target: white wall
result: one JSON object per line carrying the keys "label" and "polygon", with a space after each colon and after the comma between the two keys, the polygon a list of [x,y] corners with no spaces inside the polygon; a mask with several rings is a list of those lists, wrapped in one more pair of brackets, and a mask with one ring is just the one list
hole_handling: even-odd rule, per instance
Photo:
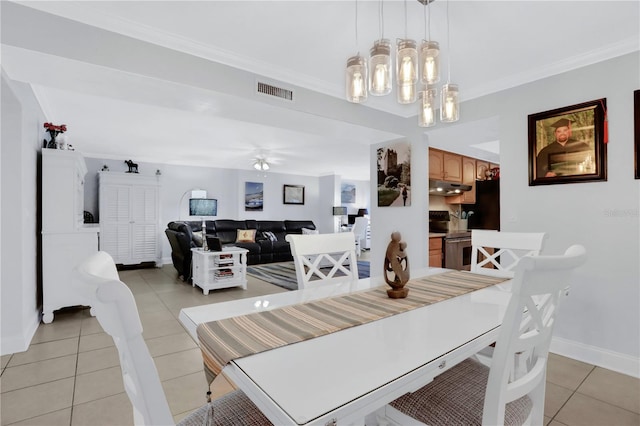
{"label": "white wall", "polygon": [[385,252],[392,232],[399,231],[407,245],[407,252],[411,270],[428,267],[428,211],[429,207],[428,186],[428,148],[426,138],[420,134],[416,122],[412,119],[408,137],[401,141],[409,141],[411,148],[411,207],[377,207],[377,149],[399,141],[395,141],[371,146],[370,153],[370,193],[371,207],[370,211],[371,221],[371,264],[370,268],[372,276],[382,275]]}
{"label": "white wall", "polygon": [[[277,173],[213,168],[144,163],[140,162],[138,166],[139,173],[152,175],[159,169],[161,173],[160,206],[160,226],[163,263],[171,263],[171,250],[167,239],[164,235],[164,230],[169,222],[177,220],[200,220],[188,215],[188,204],[189,194],[183,195],[193,189],[203,189],[207,191],[207,197],[218,199],[218,215],[214,219],[296,220],[312,220],[322,232],[334,232],[329,227],[332,218],[330,208],[320,207],[333,201],[322,200],[320,194],[319,179],[315,177],[291,175]],[[121,161],[92,158],[86,158],[88,170],[85,187],[85,209],[91,212],[98,220],[98,182],[97,173],[105,165],[109,166],[110,173],[124,173],[129,168]],[[264,186],[264,211],[245,211],[244,206],[245,182],[262,182]],[[284,205],[283,200],[283,188],[284,184],[293,185],[303,185],[305,189],[305,205]]]}
{"label": "white wall", "polygon": [[[588,252],[589,262],[579,271],[575,286],[560,313],[552,347],[553,352],[640,377],[640,252],[638,236],[640,232],[640,181],[633,178],[633,91],[639,88],[640,53],[628,55],[471,101],[462,105],[462,123],[499,114],[500,120],[501,206],[501,229],[505,231],[547,231],[548,237],[543,252],[550,254],[562,253],[570,244],[583,244]],[[528,186],[527,115],[606,97],[609,117],[608,180],[604,182],[535,186]]]}
{"label": "white wall", "polygon": [[42,141],[44,117],[29,86],[10,81],[2,71],[1,85],[2,112],[1,183],[2,214],[0,224],[1,246],[0,279],[1,333],[0,354],[26,351],[40,320],[40,295],[37,273],[38,257],[38,205],[37,176],[39,151]]}

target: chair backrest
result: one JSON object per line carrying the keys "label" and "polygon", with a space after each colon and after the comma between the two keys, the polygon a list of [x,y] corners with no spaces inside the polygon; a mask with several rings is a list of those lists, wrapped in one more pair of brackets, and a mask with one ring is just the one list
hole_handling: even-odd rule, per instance
{"label": "chair backrest", "polygon": [[546,233],[538,233],[508,232],[485,230],[471,230],[472,247],[471,260],[471,272],[483,274],[510,277],[514,277],[514,269],[522,257],[529,255],[538,255],[541,250]]}
{"label": "chair backrest", "polygon": [[72,283],[74,288],[85,300],[86,305],[91,306],[91,313],[95,315],[105,332],[113,338],[119,354],[124,386],[134,410],[134,424],[139,425],[171,425],[175,424],[166,399],[155,364],[142,335],[142,327],[134,297],[129,288],[120,280],[112,257],[107,252],[97,252],[73,270]]}
{"label": "chair backrest", "polygon": [[355,250],[355,235],[351,232],[334,233],[311,235],[302,235],[288,234],[286,240],[291,244],[291,251],[294,259],[298,285],[300,289],[345,279],[358,280],[357,260]]}
{"label": "chair backrest", "polygon": [[368,223],[368,219],[364,217],[356,217],[355,220],[352,230],[353,233],[357,239],[364,239],[366,234],[366,230]]}
{"label": "chair backrest", "polygon": [[[505,404],[527,395],[532,399],[533,410],[530,416],[531,424],[543,424],[544,392],[545,386],[547,358],[559,302],[564,291],[571,284],[572,272],[586,261],[586,252],[583,246],[575,245],[568,248],[564,255],[552,256],[526,256],[521,259],[515,269],[515,274],[512,284],[512,294],[495,348],[491,365],[484,405],[482,424],[504,424]],[[526,360],[525,373],[512,380],[515,355]]]}

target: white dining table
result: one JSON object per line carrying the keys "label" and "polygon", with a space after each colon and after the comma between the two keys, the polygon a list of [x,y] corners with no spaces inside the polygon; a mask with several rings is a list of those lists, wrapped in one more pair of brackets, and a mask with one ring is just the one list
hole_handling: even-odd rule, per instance
{"label": "white dining table", "polygon": [[[510,297],[509,282],[489,287],[389,317],[308,340],[233,360],[224,367],[223,374],[230,378],[263,412],[276,425],[334,425],[363,424],[366,416],[402,395],[422,387],[438,375],[495,341]],[[384,284],[382,276],[294,291],[182,309],[178,318],[197,342],[196,328],[199,324],[368,289]],[[413,278],[447,271],[439,268],[428,268],[411,272]]]}

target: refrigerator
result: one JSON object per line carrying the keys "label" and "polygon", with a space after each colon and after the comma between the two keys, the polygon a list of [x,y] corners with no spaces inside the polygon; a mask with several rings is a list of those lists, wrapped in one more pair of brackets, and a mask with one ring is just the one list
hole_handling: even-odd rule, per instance
{"label": "refrigerator", "polygon": [[476,181],[476,203],[473,205],[466,205],[463,210],[475,212],[469,218],[468,227],[472,229],[500,230],[500,196],[499,179],[494,180]]}

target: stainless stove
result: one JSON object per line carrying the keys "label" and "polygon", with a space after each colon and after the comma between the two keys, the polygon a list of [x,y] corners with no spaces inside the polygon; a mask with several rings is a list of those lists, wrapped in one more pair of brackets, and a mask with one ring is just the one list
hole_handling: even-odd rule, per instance
{"label": "stainless stove", "polygon": [[443,238],[443,264],[445,268],[457,270],[470,270],[471,262],[471,231],[449,231],[450,215],[448,211],[429,211],[429,233],[442,233],[446,234]]}

